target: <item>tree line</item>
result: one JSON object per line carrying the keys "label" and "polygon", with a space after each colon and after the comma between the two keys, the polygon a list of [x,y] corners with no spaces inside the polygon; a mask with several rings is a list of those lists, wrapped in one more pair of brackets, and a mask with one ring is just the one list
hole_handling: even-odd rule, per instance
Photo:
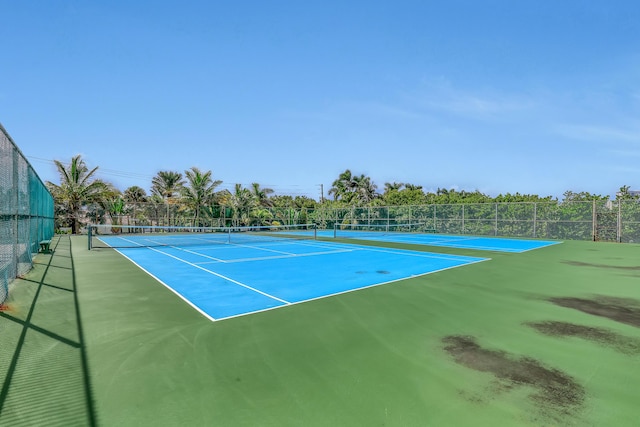
{"label": "tree line", "polygon": [[[232,191],[217,189],[224,181],[213,178],[212,172],[193,167],[183,173],[175,171],[160,171],[152,178],[150,193],[138,186],[132,186],[121,192],[110,183],[95,177],[99,167],[89,169],[81,156],[77,155],[66,164],[58,160],[54,161],[60,177],[60,184],[46,183],[54,198],[56,214],[56,227],[70,227],[73,234],[77,233],[86,222],[117,224],[122,215],[131,215],[131,209],[138,207],[137,217],[143,218],[141,208],[160,210],[169,205],[174,212],[180,212],[182,217],[188,216],[193,225],[211,224],[211,218],[224,218],[227,222],[219,225],[267,225],[282,220],[274,216],[274,210],[289,219],[301,209],[327,208],[445,204],[476,203],[543,202],[558,201],[554,197],[530,194],[508,193],[492,197],[477,190],[473,191],[439,188],[434,192],[425,191],[422,186],[407,183],[386,182],[381,193],[370,176],[354,174],[348,169],[341,173],[333,182],[328,192],[329,198],[318,201],[305,196],[276,195],[273,189],[264,187],[255,181],[248,188],[236,183]],[[564,195],[564,201],[608,200],[609,196],[580,192],[566,191]],[[619,198],[634,198],[629,192],[629,186],[623,186],[618,193]],[[295,218],[298,222],[307,218]],[[172,215],[167,208],[167,216]]]}

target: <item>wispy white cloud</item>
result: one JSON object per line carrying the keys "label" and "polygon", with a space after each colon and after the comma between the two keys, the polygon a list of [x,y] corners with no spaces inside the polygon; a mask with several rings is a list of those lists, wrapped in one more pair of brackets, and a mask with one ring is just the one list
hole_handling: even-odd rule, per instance
{"label": "wispy white cloud", "polygon": [[534,107],[536,103],[533,98],[526,95],[504,92],[492,89],[476,90],[465,90],[457,88],[446,79],[441,78],[433,80],[425,81],[418,90],[416,94],[410,95],[418,105],[430,111],[443,112],[468,118],[483,119],[499,118],[506,114],[521,112],[528,110]]}
{"label": "wispy white cloud", "polygon": [[315,110],[299,111],[301,110],[283,110],[280,114],[287,118],[303,119],[323,121],[333,121],[338,120],[353,119],[359,116],[371,116],[383,118],[404,119],[419,119],[425,116],[418,111],[413,110],[402,105],[391,103],[384,103],[376,101],[336,101],[335,103],[322,106]]}
{"label": "wispy white cloud", "polygon": [[[640,174],[640,165],[638,166],[629,166],[612,164],[609,169],[612,173],[623,174],[627,174],[634,177]],[[635,185],[632,189],[636,189]]]}
{"label": "wispy white cloud", "polygon": [[407,119],[419,119],[424,117],[424,114],[406,107],[395,104],[387,104],[376,102],[371,103],[359,103],[353,105],[354,109],[373,115],[384,117]]}
{"label": "wispy white cloud", "polygon": [[625,158],[640,158],[640,150],[627,150],[615,149],[613,150],[609,150],[609,154],[610,153],[614,155]]}
{"label": "wispy white cloud", "polygon": [[433,110],[439,110],[472,118],[485,118],[496,117],[502,114],[525,110],[531,106],[529,103],[518,101],[495,95],[491,96],[482,96],[469,93],[455,93],[441,96],[426,103],[427,107]]}
{"label": "wispy white cloud", "polygon": [[578,140],[599,142],[606,143],[618,142],[635,143],[640,143],[640,128],[636,127],[616,127],[589,125],[562,124],[557,126],[555,130],[557,134],[569,138]]}
{"label": "wispy white cloud", "polygon": [[426,85],[420,85],[410,92],[392,94],[386,93],[386,100],[370,99],[339,100],[305,111],[281,111],[281,115],[289,119],[334,122],[342,122],[363,119],[384,121],[424,120],[441,123],[442,116],[445,115],[454,120],[462,118],[486,121],[494,121],[519,120],[528,117],[526,112],[534,108],[535,102],[531,97],[494,91],[465,91],[457,89],[445,82]]}

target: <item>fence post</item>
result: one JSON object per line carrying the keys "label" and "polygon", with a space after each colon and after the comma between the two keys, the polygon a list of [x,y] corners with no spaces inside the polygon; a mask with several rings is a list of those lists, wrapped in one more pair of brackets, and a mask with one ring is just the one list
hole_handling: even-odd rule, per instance
{"label": "fence post", "polygon": [[466,204],[462,203],[462,234],[465,234],[465,205]]}
{"label": "fence post", "polygon": [[597,237],[597,218],[596,207],[596,203],[595,198],[592,202],[592,233],[593,241],[596,241]]}
{"label": "fence post", "polygon": [[620,243],[622,242],[622,207],[623,201],[621,198],[618,203],[617,227],[617,242]]}
{"label": "fence post", "polygon": [[536,238],[537,216],[537,202],[534,202],[533,222],[533,238]]}
{"label": "fence post", "polygon": [[437,225],[437,204],[433,204],[433,212],[434,224],[434,228],[436,231],[438,230]]}
{"label": "fence post", "polygon": [[20,206],[19,201],[20,184],[18,166],[19,158],[15,149],[13,149],[11,154],[12,160],[12,187],[10,191],[13,207],[12,217],[13,227],[13,235],[10,244],[12,247],[12,257],[11,262],[15,267],[14,271],[16,272],[15,276],[19,275],[20,273],[17,259],[18,260],[21,254],[19,248],[20,236],[19,232],[20,230],[19,226],[20,218],[19,213]]}
{"label": "fence post", "polygon": [[390,208],[388,207],[386,207],[387,211],[387,226],[389,226],[390,222]]}
{"label": "fence post", "polygon": [[496,201],[495,206],[495,219],[494,232],[494,236],[497,236],[498,234],[498,204]]}

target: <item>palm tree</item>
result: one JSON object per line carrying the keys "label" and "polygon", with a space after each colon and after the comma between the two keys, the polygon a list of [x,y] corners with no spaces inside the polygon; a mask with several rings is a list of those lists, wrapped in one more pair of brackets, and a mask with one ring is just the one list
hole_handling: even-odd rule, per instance
{"label": "palm tree", "polygon": [[268,209],[262,208],[256,208],[251,213],[251,219],[261,226],[270,225],[272,222],[274,216],[272,212]]}
{"label": "palm tree", "polygon": [[213,181],[211,177],[212,172],[208,171],[204,173],[200,171],[197,167],[193,167],[185,172],[188,182],[187,186],[182,187],[181,192],[183,202],[194,211],[194,225],[199,226],[200,213],[203,206],[213,203],[215,196],[215,189],[223,182],[220,180]]}
{"label": "palm tree", "polygon": [[76,234],[79,230],[82,220],[81,216],[84,207],[89,204],[102,202],[117,192],[112,185],[94,177],[98,167],[89,170],[81,156],[81,155],[74,156],[68,165],[63,164],[61,161],[55,160],[54,161],[60,176],[60,185],[47,181],[46,184],[53,196],[56,203],[65,214],[66,218],[65,222],[71,226],[72,233]]}
{"label": "palm tree", "polygon": [[[119,225],[123,224],[122,219],[125,213],[125,201],[122,196],[119,192],[114,192],[101,203],[107,213],[111,219],[111,225]],[[120,232],[122,228],[112,228],[113,232]]]}
{"label": "palm tree", "polygon": [[142,203],[146,202],[147,195],[145,190],[138,186],[131,186],[124,191],[123,196],[125,201],[129,203]]}
{"label": "palm tree", "polygon": [[234,191],[232,192],[226,192],[222,197],[221,203],[232,209],[232,222],[234,226],[237,226],[243,224],[247,225],[249,221],[249,216],[248,216],[250,208],[253,207],[254,199],[251,191],[246,188],[243,188],[241,184],[235,184]]}
{"label": "palm tree", "polygon": [[329,195],[333,194],[335,200],[342,200],[346,202],[350,202],[353,196],[353,191],[355,187],[355,183],[351,171],[348,169],[339,175],[339,177],[332,184],[332,186],[328,193]]}
{"label": "palm tree", "polygon": [[407,183],[406,185],[405,183],[405,189],[412,191],[417,190],[422,190],[423,187],[420,185],[416,185]]}
{"label": "palm tree", "polygon": [[139,221],[138,220],[136,212],[136,207],[140,204],[147,202],[147,195],[145,190],[138,186],[131,186],[124,191],[123,196],[124,201],[129,204],[132,209],[132,215],[135,222]]}
{"label": "palm tree", "polygon": [[329,190],[329,194],[334,194],[334,201],[339,199],[347,203],[354,203],[352,202],[368,204],[376,198],[377,198],[377,186],[372,182],[371,178],[363,174],[357,176],[352,174],[350,170],[346,169],[332,184],[332,188]]}
{"label": "palm tree", "polygon": [[149,225],[160,225],[160,218],[162,214],[161,212],[164,211],[165,203],[164,199],[160,196],[156,194],[152,194],[151,196],[147,198],[147,203],[144,205],[145,207],[143,215],[144,216],[148,217]]}
{"label": "palm tree", "polygon": [[377,196],[376,189],[377,191],[377,186],[372,182],[370,177],[369,177],[362,174],[353,178],[355,198],[359,203],[367,204],[374,200]]}
{"label": "palm tree", "polygon": [[386,194],[392,191],[398,191],[405,185],[404,183],[392,182],[394,183],[385,182],[384,194]]}
{"label": "palm tree", "polygon": [[163,198],[167,204],[167,225],[171,222],[169,207],[174,203],[175,198],[179,195],[184,183],[183,177],[181,173],[172,171],[159,171],[156,176],[152,180],[152,184],[151,193]]}
{"label": "palm tree", "polygon": [[630,193],[630,186],[626,185],[623,185],[616,194],[616,199],[633,199],[634,197],[632,193]]}
{"label": "palm tree", "polygon": [[183,176],[181,173],[172,171],[159,171],[156,176],[152,180],[152,186],[151,190],[152,194],[156,194],[168,201],[177,196],[184,184]]}
{"label": "palm tree", "polygon": [[257,205],[263,207],[272,207],[273,205],[272,201],[270,200],[268,195],[274,193],[274,190],[270,188],[261,188],[259,183],[251,183],[251,191]]}

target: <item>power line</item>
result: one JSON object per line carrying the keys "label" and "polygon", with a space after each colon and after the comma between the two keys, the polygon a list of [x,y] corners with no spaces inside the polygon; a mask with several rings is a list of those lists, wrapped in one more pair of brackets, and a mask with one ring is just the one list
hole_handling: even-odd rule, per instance
{"label": "power line", "polygon": [[[260,184],[261,188],[270,188],[281,195],[302,196],[310,196],[318,193],[318,189],[312,189],[304,188],[300,185],[293,184],[282,186],[271,184]],[[153,179],[157,175],[150,175],[141,173],[124,171],[104,168],[100,167],[96,173],[99,176],[107,176],[123,178],[140,179],[148,180],[149,188]],[[54,160],[42,158],[34,156],[26,156],[29,160],[56,165]],[[221,190],[234,191],[236,182],[229,183],[224,182],[217,187]],[[245,187],[250,187],[253,183],[237,183]],[[69,165],[69,162],[59,161],[66,166]],[[322,183],[315,186],[322,187]]]}
{"label": "power line", "polygon": [[[121,171],[110,169],[100,167],[97,172],[101,174],[108,175],[123,177],[132,178],[142,178],[151,180],[154,177],[149,175],[133,172]],[[30,159],[56,165],[54,160],[47,159],[31,156],[26,156]],[[61,161],[61,163],[65,165],[69,165],[68,162]]]}

